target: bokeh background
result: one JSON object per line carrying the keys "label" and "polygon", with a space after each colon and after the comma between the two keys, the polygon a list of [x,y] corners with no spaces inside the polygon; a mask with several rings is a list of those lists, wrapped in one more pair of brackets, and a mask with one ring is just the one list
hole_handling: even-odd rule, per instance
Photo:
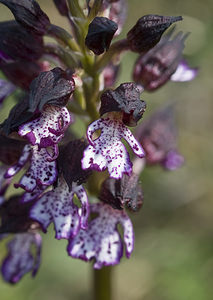
{"label": "bokeh background", "polygon": [[[121,264],[114,268],[113,281],[114,299],[119,300],[213,300],[213,186],[212,182],[213,172],[213,141],[212,137],[213,123],[213,84],[212,80],[213,42],[212,32],[213,26],[213,2],[209,0],[168,0],[128,0],[128,18],[121,37],[133,26],[138,18],[146,14],[173,15],[181,15],[185,18],[181,24],[177,24],[177,29],[192,33],[187,40],[184,52],[191,66],[199,66],[199,75],[194,81],[187,83],[169,83],[154,93],[144,93],[142,98],[147,101],[148,107],[144,117],[147,118],[153,111],[166,103],[176,101],[176,113],[179,130],[179,149],[185,158],[185,165],[180,169],[174,172],[167,172],[158,167],[146,168],[141,177],[145,198],[143,207],[140,212],[131,216],[135,230],[135,249],[130,260],[123,258]],[[66,241],[56,241],[53,237],[53,230],[51,226],[47,235],[43,235],[43,244],[42,263],[36,278],[32,279],[30,275],[26,275],[16,286],[11,286],[0,280],[0,300],[6,300],[35,300],[39,299],[52,300],[85,299],[92,300],[91,288],[92,280],[92,264],[69,258],[66,253]],[[54,24],[69,28],[65,19],[58,14],[51,0],[40,0],[39,3]],[[118,83],[131,80],[131,70],[136,58],[136,54],[127,54],[123,59],[121,76]],[[15,100],[10,97],[5,103],[1,110],[1,122],[6,117]],[[0,4],[0,21],[14,18],[8,9]],[[2,242],[0,248],[0,260],[5,254],[5,249]]]}

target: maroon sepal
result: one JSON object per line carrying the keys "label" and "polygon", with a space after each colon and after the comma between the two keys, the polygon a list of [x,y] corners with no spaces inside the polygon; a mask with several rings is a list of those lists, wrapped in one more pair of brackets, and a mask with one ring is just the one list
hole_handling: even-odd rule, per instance
{"label": "maroon sepal", "polygon": [[59,156],[57,160],[59,170],[59,174],[63,174],[63,176],[68,185],[70,190],[72,189],[72,183],[75,182],[79,185],[85,182],[90,175],[92,171],[90,170],[83,170],[81,166],[81,159],[83,158],[83,154],[85,149],[88,145],[85,139],[78,139],[78,140],[74,140],[68,143],[67,145],[60,147]]}
{"label": "maroon sepal", "polygon": [[66,105],[73,92],[75,87],[75,83],[71,75],[67,72],[58,67],[52,69],[52,70],[40,73],[38,77],[33,80],[30,86],[29,105],[29,112],[33,112],[37,110],[41,111],[46,104],[62,107]]}
{"label": "maroon sepal", "polygon": [[38,223],[30,219],[29,214],[30,211],[32,206],[35,202],[36,201],[32,201],[25,203],[20,203],[21,195],[16,195],[18,196],[13,196],[8,200],[4,202],[3,203],[0,207],[1,224],[0,229],[0,234],[7,233],[12,233],[25,232],[32,228],[34,229],[39,227]]}
{"label": "maroon sepal", "polygon": [[0,123],[0,128],[5,135],[9,135],[11,133],[15,131],[18,131],[18,127],[29,120],[34,117],[36,118],[36,113],[35,116],[32,112],[28,112],[28,95],[24,95],[26,96],[18,102],[11,110],[7,119],[1,124]]}
{"label": "maroon sepal", "polygon": [[153,47],[159,42],[161,37],[165,30],[175,22],[182,20],[181,16],[176,17],[170,16],[149,15],[145,15],[139,19],[133,28],[129,31],[127,35],[127,39],[129,43],[129,46],[132,51],[140,53],[142,52],[146,52]]}
{"label": "maroon sepal", "polygon": [[47,32],[48,28],[50,25],[50,21],[48,17],[41,9],[38,3],[34,0],[0,0],[0,4],[1,3],[5,5],[10,9],[14,16],[17,22],[21,24],[24,27],[35,33],[43,35]]}
{"label": "maroon sepal", "polygon": [[0,37],[1,35],[0,44],[0,51],[6,54],[12,60],[24,60],[26,59],[30,61],[34,61],[40,58],[43,53],[43,38],[39,35],[30,32],[24,28],[15,21],[7,21],[5,22],[0,22]]}
{"label": "maroon sepal", "polygon": [[31,83],[33,79],[35,79],[43,69],[43,65],[40,63],[33,61],[24,60],[21,60],[12,62],[8,63],[2,62],[0,64],[0,68],[1,70],[8,79],[14,84],[18,86],[22,89],[28,91]]}
{"label": "maroon sepal", "polygon": [[102,17],[95,17],[89,26],[88,33],[86,37],[85,42],[86,46],[91,50],[97,55],[99,55],[103,53],[108,50],[109,47],[112,39],[115,33],[118,28],[117,24],[113,21],[109,20],[108,18]]}
{"label": "maroon sepal", "polygon": [[22,151],[26,143],[26,142],[10,138],[6,137],[1,134],[0,135],[0,161],[5,164],[7,165],[11,165],[15,164],[18,160],[22,153]]}
{"label": "maroon sepal", "polygon": [[117,209],[122,209],[126,207],[132,211],[134,212],[139,210],[143,203],[143,193],[140,185],[138,180],[139,180],[138,176],[135,174],[131,174],[133,175],[129,176],[125,174],[121,179],[117,180],[113,178],[107,178],[102,184],[100,193],[99,198],[101,201],[110,205],[114,208]]}
{"label": "maroon sepal", "polygon": [[135,83],[124,83],[114,90],[106,90],[101,96],[101,101],[100,114],[101,116],[106,113],[111,112],[123,112],[123,121],[125,125],[132,126],[136,126],[138,121],[142,118],[143,113],[145,112],[146,106],[145,101],[140,101],[140,92]]}
{"label": "maroon sepal", "polygon": [[173,105],[169,105],[154,113],[150,118],[146,120],[141,124],[138,127],[136,131],[136,138],[143,143],[143,147],[146,153],[146,162],[152,165],[160,163],[164,161],[168,153],[172,150],[176,149],[177,145],[177,129],[175,125],[174,110]]}
{"label": "maroon sepal", "polygon": [[61,15],[64,16],[68,17],[69,15],[69,11],[66,0],[53,0],[56,7]]}

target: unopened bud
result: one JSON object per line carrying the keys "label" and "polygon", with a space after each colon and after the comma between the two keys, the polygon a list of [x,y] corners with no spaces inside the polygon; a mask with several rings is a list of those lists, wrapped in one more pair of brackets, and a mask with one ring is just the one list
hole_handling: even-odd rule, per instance
{"label": "unopened bud", "polygon": [[163,38],[161,42],[148,52],[144,55],[141,55],[135,64],[133,76],[134,81],[142,85],[145,89],[149,91],[153,91],[160,87],[164,84],[169,80],[171,76],[176,70],[182,57],[182,53],[184,48],[184,42],[187,36],[182,34],[180,31],[174,38],[173,40],[169,40],[167,36]]}
{"label": "unopened bud", "polygon": [[140,53],[142,52],[146,52],[152,48],[159,42],[161,37],[165,30],[175,22],[182,20],[181,16],[176,17],[153,15],[145,15],[139,19],[134,27],[129,31],[127,35],[127,39],[129,43],[129,46],[132,51]]}
{"label": "unopened bud", "polygon": [[110,45],[112,39],[118,27],[116,23],[104,17],[95,17],[89,26],[88,33],[85,40],[86,46],[91,50],[97,55],[104,53],[104,51],[107,51]]}

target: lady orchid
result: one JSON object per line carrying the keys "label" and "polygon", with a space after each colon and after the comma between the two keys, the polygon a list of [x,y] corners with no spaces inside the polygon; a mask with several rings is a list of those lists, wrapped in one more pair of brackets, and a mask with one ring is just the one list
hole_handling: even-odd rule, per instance
{"label": "lady orchid", "polygon": [[67,128],[71,122],[71,117],[69,112],[66,107],[56,107],[49,105],[48,107],[47,105],[39,118],[26,123],[19,127],[19,135],[27,138],[32,145],[38,145],[39,148],[44,148],[58,144],[63,137],[65,132]]}
{"label": "lady orchid", "polygon": [[[0,176],[0,215],[1,221],[0,232],[2,239],[7,235],[14,234],[8,245],[8,253],[2,264],[1,270],[4,280],[10,283],[17,283],[26,273],[31,272],[35,275],[39,267],[41,243],[39,231],[46,232],[50,223],[54,223],[56,240],[66,239],[68,244],[67,251],[69,256],[87,261],[94,260],[94,268],[99,269],[103,267],[118,264],[122,258],[124,246],[129,259],[134,247],[134,235],[133,226],[127,211],[137,212],[143,203],[143,193],[140,182],[140,175],[145,165],[153,162],[160,163],[166,168],[172,170],[182,163],[170,124],[162,117],[154,116],[154,121],[139,124],[135,137],[134,130],[146,110],[146,102],[140,99],[141,90],[153,90],[165,84],[169,79],[185,81],[191,79],[196,75],[194,69],[190,70],[182,64],[182,53],[186,36],[178,33],[174,40],[170,40],[170,35],[161,36],[174,22],[181,21],[182,17],[173,17],[154,15],[142,16],[129,31],[125,38],[114,42],[113,38],[121,32],[127,10],[125,0],[69,1],[54,1],[56,7],[61,15],[68,19],[70,26],[70,32],[52,23],[35,0],[0,0],[0,4],[6,5],[14,15],[15,21],[0,22],[1,39],[0,44],[0,69],[9,80],[0,79],[0,103],[5,103],[7,97],[16,89],[20,93],[16,104],[10,111],[8,117],[0,126],[0,170],[3,175]],[[114,88],[122,56],[129,50],[140,54],[134,68],[133,82],[125,82]],[[13,182],[22,192],[7,199],[7,187]],[[75,115],[83,126],[74,129]],[[54,38],[55,43],[49,44],[44,37]],[[18,183],[16,175],[21,169],[23,174]],[[123,238],[118,229],[118,223],[123,227]],[[37,248],[35,254],[31,253],[32,244]],[[103,299],[100,294],[97,299]]]}
{"label": "lady orchid", "polygon": [[[126,248],[126,255],[129,259],[134,247],[134,236],[133,227],[131,222],[129,218],[125,212],[121,210],[115,210],[109,205],[99,203],[93,204],[90,207],[91,212],[100,214],[96,218],[89,223],[88,229],[84,230],[81,229],[77,235],[70,242],[68,246],[68,254],[75,258],[80,258],[86,261],[90,261],[94,257],[96,261],[93,268],[99,269],[104,266],[114,265],[120,262],[120,260],[123,254],[123,243],[124,241]],[[123,241],[118,233],[117,226],[119,222],[123,226],[124,234]]]}
{"label": "lady orchid", "polygon": [[[129,144],[136,155],[142,158],[145,154],[141,146],[134,137],[130,130],[123,124],[121,118],[114,113],[108,113],[108,117],[97,120],[90,124],[87,130],[87,134],[88,140],[90,144],[84,153],[84,156],[82,160],[82,168],[85,169],[90,168],[101,171],[105,170],[107,167],[111,178],[112,177],[117,179],[121,178],[124,173],[130,175],[132,171],[132,166],[129,155],[125,147],[121,141],[122,138],[126,140]],[[101,128],[101,133],[100,137],[93,141],[92,138],[92,134]]]}
{"label": "lady orchid", "polygon": [[[87,227],[87,223],[89,212],[89,205],[87,195],[84,189],[81,185],[73,184],[72,190],[70,192],[66,182],[62,179],[58,181],[58,186],[51,191],[44,193],[39,199],[33,207],[30,213],[31,218],[39,222],[44,230],[44,232],[49,225],[53,220],[54,224],[56,233],[56,238],[59,239],[63,238],[65,239],[69,239],[75,236],[81,228],[84,229]],[[73,202],[74,193],[76,194],[81,204],[81,208],[78,208]]]}

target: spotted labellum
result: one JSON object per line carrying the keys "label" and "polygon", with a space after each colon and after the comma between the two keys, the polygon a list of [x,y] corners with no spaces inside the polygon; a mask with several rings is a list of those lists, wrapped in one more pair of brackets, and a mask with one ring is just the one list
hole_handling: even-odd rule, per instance
{"label": "spotted labellum", "polygon": [[5,178],[11,178],[21,170],[30,159],[30,166],[19,182],[15,184],[15,188],[22,187],[26,192],[31,192],[39,185],[49,186],[55,182],[57,175],[56,163],[55,158],[56,160],[58,154],[58,150],[53,147],[48,149],[43,148],[39,150],[37,146],[26,145],[23,150],[23,152],[19,160],[16,164],[9,168],[5,174]]}
{"label": "spotted labellum", "polygon": [[[36,234],[32,233],[21,233],[23,234],[18,234],[7,244],[8,250],[8,255],[4,258],[1,269],[1,272],[5,281],[14,284],[18,282],[26,273],[31,272],[33,277],[35,276],[37,272],[40,265],[41,244],[42,242],[41,237],[37,232]],[[32,254],[31,248],[33,245],[36,249],[35,254]]]}
{"label": "spotted labellum", "polygon": [[[51,191],[44,194],[36,203],[33,207],[30,213],[31,218],[35,220],[40,223],[45,232],[51,222],[55,223],[54,224],[56,235],[54,236],[58,239],[68,239],[76,235],[81,228],[85,229],[87,226],[87,221],[89,212],[89,208],[88,199],[84,188],[80,185],[73,184],[71,192],[69,189],[67,183],[62,179],[58,182],[58,186]],[[81,208],[79,208],[74,204],[73,199],[75,193],[78,198],[81,204]]]}
{"label": "spotted labellum", "polygon": [[[90,168],[98,171],[102,171],[108,168],[109,173],[111,177],[117,179],[121,178],[123,174],[131,174],[132,170],[132,164],[128,153],[124,145],[121,140],[122,138],[126,140],[136,155],[142,158],[145,154],[143,149],[134,137],[130,130],[124,125],[120,119],[116,118],[116,114],[110,114],[112,115],[105,118],[101,118],[89,125],[87,132],[87,136],[90,144],[84,152],[84,156],[82,160],[82,169],[88,169]],[[93,133],[101,128],[101,135],[97,139],[93,140],[92,137]]]}
{"label": "spotted labellum", "polygon": [[69,111],[64,107],[59,107],[55,106],[47,105],[39,118],[32,121],[24,124],[19,127],[19,135],[27,138],[32,145],[38,145],[39,148],[44,148],[58,144],[63,137],[66,130],[71,122],[71,117]]}
{"label": "spotted labellum", "polygon": [[[114,265],[119,263],[121,258],[123,254],[123,244],[125,244],[126,250],[126,255],[128,259],[133,251],[134,245],[134,234],[132,224],[129,218],[125,212],[118,210],[114,210],[111,206],[104,204],[99,203],[97,204],[93,204],[89,207],[92,213],[98,213],[98,216],[89,223],[88,229],[84,230],[80,230],[78,234],[74,238],[70,240],[67,251],[68,251],[68,254],[74,258],[79,258],[86,261],[92,260],[93,258],[95,259],[94,268],[99,269],[104,266]],[[116,226],[120,223],[122,226],[124,231],[123,242]]]}

